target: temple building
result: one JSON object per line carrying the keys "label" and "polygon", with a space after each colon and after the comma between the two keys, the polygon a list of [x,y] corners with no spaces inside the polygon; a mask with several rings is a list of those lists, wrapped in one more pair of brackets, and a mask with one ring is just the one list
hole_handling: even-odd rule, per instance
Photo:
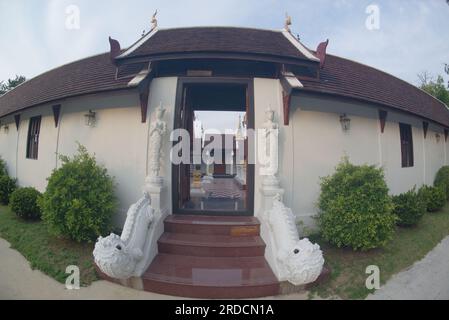
{"label": "temple building", "polygon": [[[75,61],[39,75],[0,97],[0,156],[6,161],[10,175],[17,178],[20,186],[32,186],[44,192],[50,172],[61,165],[57,155],[73,155],[79,141],[115,178],[120,208],[114,219],[116,225],[123,228],[123,234],[99,239],[94,254],[100,273],[106,278],[139,289],[180,296],[212,298],[243,298],[281,294],[284,283],[299,286],[316,281],[323,272],[323,259],[320,249],[297,232],[296,223],[300,221],[309,228],[314,228],[320,178],[331,173],[344,155],[353,163],[382,166],[391,195],[407,191],[416,185],[432,184],[437,170],[448,163],[449,112],[444,104],[416,87],[384,72],[362,64],[326,53],[329,41],[319,44],[316,50],[309,49],[290,32],[288,24],[281,30],[229,27],[197,27],[162,29],[154,22],[153,28],[128,48],[122,49],[119,42],[110,38],[110,52]],[[170,139],[174,129],[181,129],[190,134],[191,156],[221,153],[222,162],[172,163],[171,158],[177,139]],[[263,164],[249,160],[252,147],[248,132],[262,130],[266,139],[276,133],[277,142],[263,144],[269,155],[278,157],[278,166],[262,174]],[[232,132],[220,132],[221,150],[206,148],[211,140],[207,129],[216,123],[227,125]],[[194,151],[195,139],[200,148]]]}

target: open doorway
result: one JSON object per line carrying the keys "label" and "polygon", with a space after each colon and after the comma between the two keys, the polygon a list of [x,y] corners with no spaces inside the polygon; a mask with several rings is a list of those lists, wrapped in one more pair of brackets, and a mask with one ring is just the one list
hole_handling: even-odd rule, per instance
{"label": "open doorway", "polygon": [[228,83],[198,83],[185,80],[180,87],[182,94],[178,94],[177,112],[175,122],[175,128],[184,129],[188,132],[190,141],[189,163],[182,163],[178,165],[173,165],[173,201],[174,213],[214,215],[253,215],[253,166],[248,163],[248,143],[247,130],[253,128],[252,88],[248,81],[244,81]]}

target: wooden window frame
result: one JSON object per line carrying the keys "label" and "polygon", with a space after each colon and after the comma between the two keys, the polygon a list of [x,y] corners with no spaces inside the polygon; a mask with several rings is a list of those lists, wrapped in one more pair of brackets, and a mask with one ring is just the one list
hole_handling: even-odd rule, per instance
{"label": "wooden window frame", "polygon": [[414,167],[414,156],[413,139],[413,135],[412,126],[409,124],[399,123],[400,134],[401,154],[401,160],[402,168]]}
{"label": "wooden window frame", "polygon": [[30,118],[28,130],[27,141],[26,159],[37,160],[38,158],[39,136],[40,134],[41,121],[42,117],[41,116],[38,116]]}

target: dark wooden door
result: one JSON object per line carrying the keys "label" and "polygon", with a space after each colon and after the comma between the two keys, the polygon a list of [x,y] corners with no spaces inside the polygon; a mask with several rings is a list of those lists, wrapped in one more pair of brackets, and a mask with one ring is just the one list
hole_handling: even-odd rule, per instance
{"label": "dark wooden door", "polygon": [[[190,136],[190,145],[192,149],[193,125],[193,111],[191,107],[189,102],[188,87],[184,87],[183,100],[181,115],[181,127],[185,129],[189,132]],[[180,201],[181,201],[180,205],[190,200],[190,174],[191,176],[190,168],[190,164],[185,164],[183,163],[179,165],[180,177],[181,177],[180,182]]]}

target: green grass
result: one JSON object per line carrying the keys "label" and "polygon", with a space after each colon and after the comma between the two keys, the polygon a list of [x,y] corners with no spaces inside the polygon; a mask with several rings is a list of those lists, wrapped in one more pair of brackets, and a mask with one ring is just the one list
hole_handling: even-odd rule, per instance
{"label": "green grass", "polygon": [[380,268],[381,284],[385,283],[391,276],[401,271],[410,266],[416,261],[421,260],[430,251],[444,238],[449,234],[449,206],[446,206],[442,211],[435,213],[426,213],[421,221],[416,227],[408,228],[398,228],[396,233],[394,239],[383,248],[364,252],[355,252],[350,249],[345,249],[337,248],[327,243],[318,237],[313,237],[313,241],[318,242],[323,250],[326,263],[331,267],[332,271],[331,280],[316,287],[312,290],[311,295],[317,295],[323,298],[364,299],[371,292],[365,286],[365,281],[368,276],[365,272],[367,266],[372,265],[376,265]]}
{"label": "green grass", "polygon": [[39,270],[60,282],[64,284],[68,274],[64,273],[68,265],[77,265],[80,269],[80,279],[81,285],[85,286],[90,284],[94,281],[98,280],[94,267],[93,256],[92,258],[93,244],[81,244],[68,240],[55,237],[48,233],[46,225],[42,222],[27,222],[15,216],[8,207],[0,206],[0,237],[6,240],[10,243],[12,248],[18,251],[30,262],[31,268]]}

